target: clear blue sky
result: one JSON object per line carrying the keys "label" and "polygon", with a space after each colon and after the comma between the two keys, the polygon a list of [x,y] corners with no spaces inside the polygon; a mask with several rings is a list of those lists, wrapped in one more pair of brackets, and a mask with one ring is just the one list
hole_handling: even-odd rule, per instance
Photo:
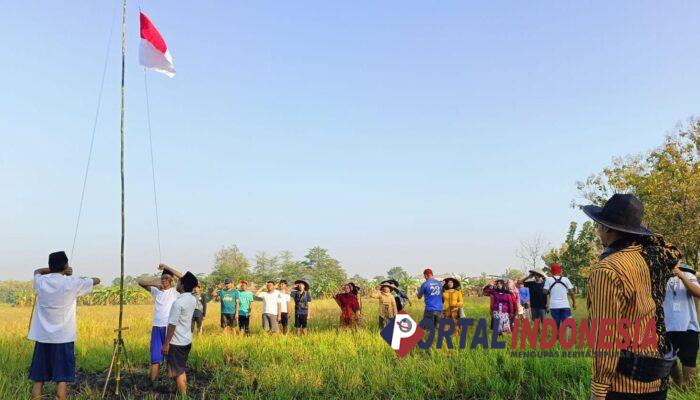
{"label": "clear blue sky", "polygon": [[[328,248],[350,274],[377,275],[398,264],[415,274],[428,264],[440,272],[498,272],[520,263],[514,255],[519,241],[540,234],[553,245],[561,241],[570,220],[584,220],[569,204],[577,195],[574,182],[604,168],[614,156],[640,152],[661,144],[664,134],[696,111],[700,100],[700,5],[692,2],[583,2],[579,4],[443,1],[172,2],[160,0],[141,3],[170,47],[178,74],[174,79],[149,72],[164,261],[200,272],[210,271],[216,249],[235,243],[252,259],[256,252],[290,250],[299,257],[316,244]],[[119,28],[110,2],[74,2],[4,2],[0,26],[0,136],[0,183],[0,245],[2,278],[29,278],[33,268],[45,264],[49,251],[70,249],[109,29],[116,24],[84,213],[73,265],[79,273],[114,278],[119,266],[118,81]],[[128,17],[127,106],[127,274],[152,271],[158,262],[144,101],[144,75],[137,63],[137,2],[130,3]]]}

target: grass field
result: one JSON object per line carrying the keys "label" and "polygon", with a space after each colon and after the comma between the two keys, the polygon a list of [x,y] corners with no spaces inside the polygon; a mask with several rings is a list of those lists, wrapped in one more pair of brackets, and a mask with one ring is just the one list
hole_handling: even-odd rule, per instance
{"label": "grass field", "polygon": [[[379,335],[376,326],[376,302],[370,299],[364,299],[364,327],[356,333],[336,333],[337,309],[333,300],[313,301],[315,319],[311,321],[311,333],[307,336],[269,337],[260,332],[260,303],[254,304],[251,337],[224,337],[218,328],[219,306],[212,303],[205,324],[204,335],[195,339],[190,360],[192,387],[190,397],[200,399],[340,399],[589,399],[590,359],[557,357],[519,358],[509,356],[509,350],[415,350],[405,358],[399,360]],[[78,308],[78,339],[76,347],[79,382],[70,387],[70,398],[95,399],[100,397],[101,384],[110,360],[118,307],[114,306],[84,306]],[[4,326],[0,333],[0,399],[27,399],[31,383],[25,378],[34,346],[26,337],[30,308],[0,306],[0,320]],[[127,306],[125,310],[126,342],[133,366],[124,383],[125,398],[165,399],[174,397],[171,383],[165,379],[155,393],[147,390],[148,347],[152,308],[148,306]],[[487,299],[467,299],[466,316],[475,318],[487,316]],[[700,384],[695,389],[682,393],[672,389],[669,398],[676,400],[696,400],[700,398]],[[408,310],[416,318],[420,315],[421,305],[416,304]],[[53,386],[45,387],[46,398],[50,400]],[[580,308],[575,313],[577,319],[586,316]]]}

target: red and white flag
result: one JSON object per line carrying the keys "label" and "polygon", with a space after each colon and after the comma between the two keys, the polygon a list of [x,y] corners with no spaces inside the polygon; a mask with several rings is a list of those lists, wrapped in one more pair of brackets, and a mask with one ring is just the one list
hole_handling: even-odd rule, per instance
{"label": "red and white flag", "polygon": [[164,40],[156,28],[144,13],[140,13],[140,33],[141,39],[139,55],[139,63],[146,68],[162,73],[170,77],[175,76],[175,71],[171,55]]}

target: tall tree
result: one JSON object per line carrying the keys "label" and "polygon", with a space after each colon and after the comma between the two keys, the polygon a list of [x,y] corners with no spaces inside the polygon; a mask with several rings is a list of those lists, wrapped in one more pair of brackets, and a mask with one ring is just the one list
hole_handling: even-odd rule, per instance
{"label": "tall tree", "polygon": [[251,280],[252,276],[248,260],[235,244],[229,247],[225,247],[218,251],[215,256],[215,264],[214,269],[210,277],[212,283],[221,283],[226,278]]}
{"label": "tall tree", "polygon": [[409,274],[400,266],[396,266],[391,268],[387,271],[387,275],[389,279],[394,279],[400,282],[400,281],[409,276]]}
{"label": "tall tree", "polygon": [[274,256],[270,256],[264,251],[260,251],[255,258],[255,266],[253,272],[254,277],[257,282],[263,283],[271,280],[275,280],[278,278],[280,270],[279,266],[278,257]]}
{"label": "tall tree", "polygon": [[311,275],[312,283],[312,292],[317,295],[325,296],[329,296],[334,293],[343,282],[347,281],[347,275],[341,266],[339,261],[331,257],[326,249],[316,246],[308,251],[304,263],[307,267]]}
{"label": "tall tree", "polygon": [[544,240],[540,234],[520,243],[520,247],[516,251],[516,256],[521,260],[524,271],[535,269],[542,262],[542,256],[545,252],[547,247],[549,246]]}
{"label": "tall tree", "polygon": [[576,183],[580,194],[586,201],[601,205],[614,193],[634,193],[645,205],[645,223],[652,231],[664,235],[668,241],[677,245],[683,252],[688,263],[697,267],[700,260],[700,195],[700,119],[691,119],[685,124],[680,124],[676,132],[667,136],[661,146],[644,154],[615,159],[612,165],[606,168],[600,173],[588,177],[585,181]]}
{"label": "tall tree", "polygon": [[558,248],[551,249],[548,253],[543,256],[543,259],[548,265],[555,262],[561,264],[564,270],[565,275],[569,278],[573,285],[584,291],[587,279],[592,269],[597,263],[602,247],[598,238],[595,226],[591,221],[586,221],[577,233],[578,224],[575,222],[571,222],[564,243]]}
{"label": "tall tree", "polygon": [[309,275],[307,268],[308,268],[302,261],[294,260],[292,253],[289,251],[282,251],[278,256],[280,267],[280,277],[288,281],[290,284],[298,279],[308,278],[307,275]]}

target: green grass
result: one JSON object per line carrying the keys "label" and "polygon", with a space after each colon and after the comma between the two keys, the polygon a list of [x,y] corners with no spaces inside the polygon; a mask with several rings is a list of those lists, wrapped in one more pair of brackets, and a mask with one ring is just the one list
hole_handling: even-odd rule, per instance
{"label": "green grass", "polygon": [[[311,334],[305,337],[287,336],[267,336],[260,332],[260,303],[254,303],[250,337],[223,337],[218,327],[219,305],[211,305],[203,336],[195,338],[190,359],[191,370],[210,376],[191,393],[195,398],[228,399],[286,399],[297,398],[324,399],[335,398],[375,399],[589,399],[590,359],[557,357],[527,358],[511,357],[508,350],[415,350],[408,356],[400,360],[380,337],[376,328],[376,302],[370,299],[364,299],[364,326],[356,333],[336,332],[337,308],[332,300],[314,301],[315,318],[311,320]],[[28,397],[30,382],[25,378],[34,346],[26,337],[30,308],[0,306],[0,320],[4,321],[0,335],[0,399],[23,399]],[[117,306],[85,306],[78,309],[78,340],[76,348],[79,375],[101,376],[108,368],[117,316]],[[149,361],[148,347],[152,308],[148,306],[127,306],[125,310],[126,342],[137,379],[144,379]],[[70,386],[71,398],[84,399],[99,398],[98,384]],[[467,299],[467,317],[487,317],[488,299]],[[675,400],[697,400],[700,386],[683,393],[673,390],[668,398]],[[138,398],[161,399],[175,396],[161,394],[137,394]],[[416,304],[408,310],[417,320],[422,305]],[[577,319],[586,317],[580,308],[574,313]],[[50,398],[52,386],[45,388],[46,399]]]}

